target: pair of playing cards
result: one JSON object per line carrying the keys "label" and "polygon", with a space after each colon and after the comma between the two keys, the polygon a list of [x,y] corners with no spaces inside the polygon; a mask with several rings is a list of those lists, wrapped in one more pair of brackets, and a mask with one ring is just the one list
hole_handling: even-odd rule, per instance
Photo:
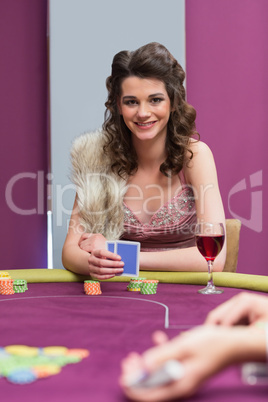
{"label": "pair of playing cards", "polygon": [[124,276],[139,277],[139,262],[140,246],[140,242],[123,241],[120,240],[116,241],[106,241],[106,249],[121,256],[121,258],[124,263],[124,272],[119,276]]}

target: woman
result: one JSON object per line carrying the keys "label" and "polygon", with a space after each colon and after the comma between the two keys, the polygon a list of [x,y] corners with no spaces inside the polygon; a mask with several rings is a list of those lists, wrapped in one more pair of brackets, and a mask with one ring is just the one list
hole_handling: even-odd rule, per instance
{"label": "woman", "polygon": [[[123,272],[124,264],[120,256],[107,251],[105,247],[106,240],[122,239],[141,242],[140,269],[144,270],[177,271],[207,271],[207,264],[195,246],[193,227],[197,220],[226,222],[217,180],[217,175],[212,153],[208,146],[196,139],[195,123],[196,111],[185,100],[185,90],[183,86],[185,74],[181,66],[163,45],[156,43],[150,43],[133,52],[123,51],[114,56],[111,76],[107,78],[108,99],[106,103],[106,113],[102,132],[88,133],[76,139],[72,148],[73,180],[77,188],[77,194],[62,257],[65,268],[78,273],[89,274],[98,279],[107,279]],[[226,248],[225,246],[214,264],[214,270],[221,271],[225,262]]]}

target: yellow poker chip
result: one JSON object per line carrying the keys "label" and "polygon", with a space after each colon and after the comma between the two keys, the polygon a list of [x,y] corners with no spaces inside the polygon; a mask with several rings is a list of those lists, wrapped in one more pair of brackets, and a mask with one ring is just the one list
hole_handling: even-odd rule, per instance
{"label": "yellow poker chip", "polygon": [[81,349],[78,348],[74,349],[69,349],[67,353],[67,355],[68,355],[71,356],[69,355],[75,356],[82,359],[87,357],[91,354],[90,353],[87,349]]}
{"label": "yellow poker chip", "polygon": [[68,348],[63,346],[51,346],[49,347],[45,347],[43,348],[43,352],[45,355],[56,356],[62,356],[67,354],[68,350]]}
{"label": "yellow poker chip", "polygon": [[31,347],[24,345],[9,345],[4,348],[7,353],[23,357],[33,357],[38,355],[39,351],[39,349],[35,347]]}
{"label": "yellow poker chip", "polygon": [[38,378],[45,378],[52,375],[55,375],[61,372],[61,368],[59,365],[53,364],[46,364],[44,365],[38,365],[33,367],[33,370],[37,377]]}
{"label": "yellow poker chip", "polygon": [[3,277],[11,279],[11,277],[7,271],[0,271],[0,278],[5,278]]}

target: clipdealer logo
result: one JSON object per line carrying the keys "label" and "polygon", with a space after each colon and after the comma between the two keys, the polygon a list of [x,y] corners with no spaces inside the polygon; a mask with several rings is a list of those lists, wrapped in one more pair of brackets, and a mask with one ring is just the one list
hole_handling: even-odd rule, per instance
{"label": "clipdealer logo", "polygon": [[[10,210],[19,215],[27,215],[42,214],[46,213],[45,196],[45,190],[52,195],[52,184],[53,176],[50,174],[46,174],[41,170],[36,173],[30,172],[24,172],[13,176],[7,183],[5,191],[5,199]],[[242,179],[231,188],[228,195],[228,211],[233,218],[240,220],[243,225],[258,233],[262,232],[263,226],[263,192],[262,188],[263,180],[263,171],[259,170],[251,175],[247,178]],[[37,200],[35,208],[24,209],[15,203],[13,196],[14,188],[18,182],[25,179],[36,181]],[[72,193],[72,198],[75,193],[75,186],[72,184],[63,185],[54,185],[54,208],[56,204],[56,226],[62,226],[64,219],[64,215],[68,216],[71,214],[71,210],[65,207],[66,193]],[[231,207],[233,197],[244,191],[244,197],[250,197],[250,218],[244,217]],[[201,199],[205,197],[205,193],[209,190],[210,186],[203,190]],[[94,179],[94,175],[91,175],[91,180]]]}
{"label": "clipdealer logo", "polygon": [[[243,179],[233,186],[229,193],[228,198],[228,209],[233,218],[240,220],[243,225],[254,231],[259,233],[262,232],[263,224],[263,193],[262,189],[263,177],[263,173],[261,169],[249,176],[249,180]],[[247,194],[250,195],[250,218],[246,218],[233,211],[231,207],[231,200],[233,196],[241,192],[244,192],[247,191]],[[249,186],[247,186],[247,182],[249,182]]]}

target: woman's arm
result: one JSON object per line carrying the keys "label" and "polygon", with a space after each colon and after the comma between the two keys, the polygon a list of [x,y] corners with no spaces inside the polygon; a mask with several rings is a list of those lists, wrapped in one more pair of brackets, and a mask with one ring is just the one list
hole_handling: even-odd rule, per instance
{"label": "woman's arm", "polygon": [[170,251],[148,252],[140,252],[140,269],[147,271],[179,271],[183,272],[192,271],[203,271],[208,272],[207,264],[204,258],[200,253],[196,247],[188,247],[188,248],[169,250]]}
{"label": "woman's arm", "polygon": [[[225,218],[223,206],[218,185],[217,174],[213,156],[211,151],[207,145],[199,141],[191,143],[191,149],[193,153],[193,158],[186,163],[184,170],[186,181],[192,187],[194,192],[197,216],[197,221],[204,221],[221,222],[225,225]],[[140,268],[144,270],[157,270],[180,271],[207,271],[207,265],[205,260],[196,247],[186,248],[160,252],[142,252],[140,256]],[[224,267],[226,256],[226,240],[224,246],[221,252],[215,260],[213,271],[222,271]]]}

